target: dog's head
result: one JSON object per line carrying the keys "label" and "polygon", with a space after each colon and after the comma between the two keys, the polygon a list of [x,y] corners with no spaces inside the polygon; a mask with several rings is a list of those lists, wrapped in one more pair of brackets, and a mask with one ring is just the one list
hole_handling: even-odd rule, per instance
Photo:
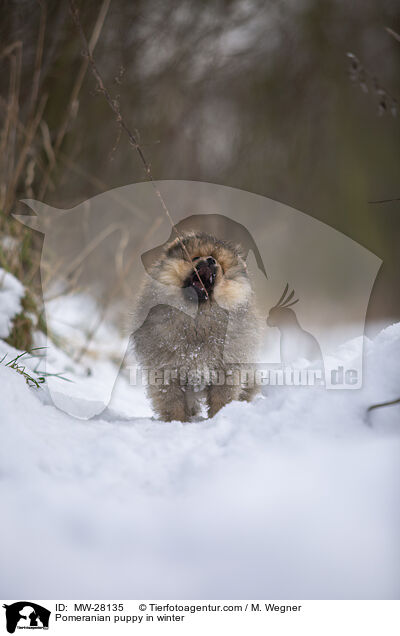
{"label": "dog's head", "polygon": [[180,288],[186,299],[193,300],[203,303],[215,301],[224,308],[229,310],[248,302],[251,292],[251,288],[246,266],[240,247],[201,232],[184,234],[174,240],[167,245],[161,258],[153,269],[152,274],[158,281],[164,284]]}

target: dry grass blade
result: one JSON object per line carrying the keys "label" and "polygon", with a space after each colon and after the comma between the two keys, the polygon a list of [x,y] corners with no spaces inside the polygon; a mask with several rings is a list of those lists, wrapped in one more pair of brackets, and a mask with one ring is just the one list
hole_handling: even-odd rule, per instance
{"label": "dry grass blade", "polygon": [[[0,145],[0,159],[2,163],[2,171],[5,185],[9,183],[13,180],[17,138],[17,129],[13,122],[18,121],[20,84],[22,61],[22,41],[15,41],[3,50],[0,56],[0,60],[7,57],[10,59],[9,92],[7,111],[2,133],[2,137]],[[5,206],[7,198],[7,190],[4,193],[4,200],[1,207]]]}
{"label": "dry grass blade", "polygon": [[53,148],[51,142],[51,136],[49,128],[47,122],[43,119],[40,124],[43,142],[43,146],[50,164],[51,162],[55,162],[56,160]]}
{"label": "dry grass blade", "polygon": [[[40,385],[45,383],[47,377],[56,377],[68,382],[72,382],[70,379],[66,378],[59,373],[50,373],[38,370],[39,364],[42,356],[37,354],[31,355],[34,352],[45,349],[47,347],[36,347],[19,354],[7,362],[5,362],[7,355],[6,353],[0,360],[0,364],[5,363],[4,366],[14,370],[22,376],[30,387],[40,388]],[[34,358],[39,360],[36,368],[32,370],[21,363],[24,357],[24,361]]]}
{"label": "dry grass blade", "polygon": [[33,76],[28,121],[33,115],[37,102],[39,91],[39,86],[42,62],[47,15],[47,10],[45,0],[38,0],[41,8],[41,13],[38,37],[36,51],[35,63]]}
{"label": "dry grass blade", "polygon": [[8,188],[4,209],[6,216],[10,213],[15,197],[16,188],[24,167],[28,153],[43,115],[44,110],[47,100],[48,95],[43,95],[38,106],[38,110],[27,131],[26,139],[22,148],[20,151],[18,161]]}
{"label": "dry grass blade", "polygon": [[[55,166],[57,154],[60,149],[69,125],[71,119],[76,111],[76,106],[78,98],[89,63],[86,57],[82,63],[74,84],[64,118],[58,131],[54,145],[54,157],[50,162],[46,173],[42,181],[38,196],[41,201],[46,192],[51,174]],[[93,52],[100,36],[109,7],[111,0],[103,0],[92,35],[88,44],[90,52]]]}

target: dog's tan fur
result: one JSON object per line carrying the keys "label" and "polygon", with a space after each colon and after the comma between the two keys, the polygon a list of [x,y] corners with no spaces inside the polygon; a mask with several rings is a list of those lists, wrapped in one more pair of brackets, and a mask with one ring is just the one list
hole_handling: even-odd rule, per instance
{"label": "dog's tan fur", "polygon": [[[255,391],[236,384],[231,386],[225,383],[219,386],[211,382],[197,388],[189,379],[182,386],[181,381],[182,375],[196,369],[203,371],[219,370],[225,373],[229,370],[239,369],[241,365],[257,347],[260,324],[255,310],[252,291],[245,262],[239,247],[203,233],[187,233],[182,238],[186,251],[178,238],[167,245],[160,260],[150,270],[150,279],[145,282],[138,299],[136,315],[146,318],[131,336],[138,361],[144,367],[153,371],[162,372],[179,370],[181,378],[171,378],[168,384],[150,384],[148,391],[155,411],[165,421],[177,420],[186,421],[199,413],[202,398],[206,400],[209,418],[230,401],[237,399],[250,399]],[[185,281],[193,272],[195,263],[188,260],[188,253],[191,259],[212,257],[216,262],[215,282],[206,300],[197,304],[194,318],[190,315],[189,304],[193,314],[193,303],[185,297]]]}

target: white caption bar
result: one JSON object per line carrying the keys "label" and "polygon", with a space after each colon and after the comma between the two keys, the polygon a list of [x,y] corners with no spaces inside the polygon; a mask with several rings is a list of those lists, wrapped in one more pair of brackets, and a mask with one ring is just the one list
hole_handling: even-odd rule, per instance
{"label": "white caption bar", "polygon": [[230,634],[242,634],[284,636],[302,635],[313,636],[352,636],[360,634],[366,636],[380,634],[397,636],[400,632],[400,601],[279,601],[257,600],[139,600],[131,601],[61,600],[57,601],[41,600],[1,600],[1,633],[29,634],[32,629],[39,636],[41,632],[48,634],[125,634],[135,632],[148,635],[180,633],[194,636],[219,634],[228,629]]}

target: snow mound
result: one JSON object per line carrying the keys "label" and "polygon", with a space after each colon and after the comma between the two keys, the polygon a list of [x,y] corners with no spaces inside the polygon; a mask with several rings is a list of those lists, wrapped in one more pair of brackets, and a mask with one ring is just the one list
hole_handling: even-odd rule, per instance
{"label": "snow mound", "polygon": [[10,273],[1,268],[0,269],[0,338],[6,339],[10,334],[14,317],[21,311],[21,301],[24,296],[25,292],[23,285]]}
{"label": "snow mound", "polygon": [[[230,403],[211,420],[188,424],[155,422],[143,393],[120,377],[109,408],[92,421],[79,421],[56,409],[45,390],[29,389],[20,375],[0,365],[1,402],[0,493],[3,511],[0,594],[4,598],[206,598],[337,599],[398,598],[400,587],[398,568],[400,518],[399,507],[400,405],[388,407],[366,414],[369,404],[399,398],[400,323],[382,331],[375,341],[366,343],[364,384],[362,389],[329,391],[319,387],[272,387],[252,403]],[[74,377],[85,399],[85,377]]]}

